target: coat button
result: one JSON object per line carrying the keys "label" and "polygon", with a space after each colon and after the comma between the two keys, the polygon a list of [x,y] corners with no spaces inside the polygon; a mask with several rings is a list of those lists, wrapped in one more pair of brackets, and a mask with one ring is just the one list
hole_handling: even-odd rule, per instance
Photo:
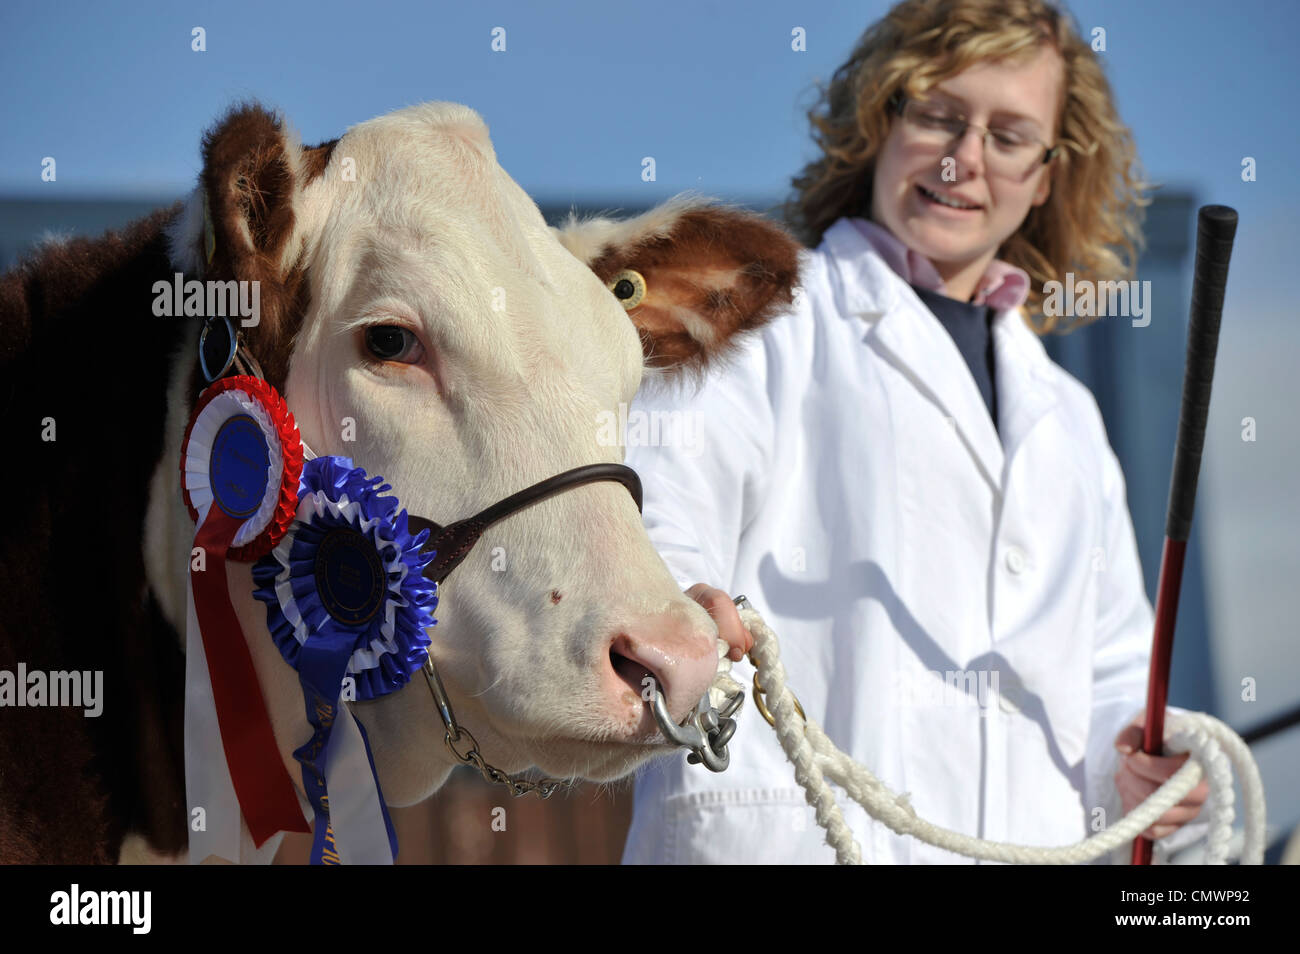
{"label": "coat button", "polygon": [[1011,573],[1016,574],[1020,574],[1025,570],[1027,563],[1027,558],[1025,552],[1020,548],[1016,546],[1012,546],[1007,550],[1006,557],[1006,564]]}

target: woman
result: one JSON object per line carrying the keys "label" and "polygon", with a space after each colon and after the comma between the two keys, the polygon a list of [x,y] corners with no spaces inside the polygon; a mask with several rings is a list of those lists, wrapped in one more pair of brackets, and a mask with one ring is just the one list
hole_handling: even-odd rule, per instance
{"label": "woman", "polygon": [[[1138,749],[1152,624],[1119,467],[1090,392],[1050,361],[1026,317],[1041,310],[1044,283],[1073,270],[1078,281],[1119,279],[1131,270],[1141,202],[1133,146],[1095,57],[1062,14],[1041,0],[907,0],[866,32],[811,116],[822,153],[796,180],[791,219],[809,244],[797,303],[691,395],[649,393],[641,408],[686,409],[704,433],[703,447],[636,448],[627,457],[646,485],[646,528],[670,568],[727,631],[740,627],[727,594],[745,593],[777,632],[791,687],[836,743],[937,824],[982,838],[1046,846],[1073,843],[1119,818],[1174,772],[1183,759],[1123,754]],[[820,862],[834,859],[772,731],[751,710],[733,741],[730,770],[715,776],[676,758],[655,764],[639,776],[625,862]],[[949,862],[962,858],[888,831],[850,802],[844,811],[869,863]],[[1196,816],[1207,793],[1204,783],[1153,827],[1162,839]]]}

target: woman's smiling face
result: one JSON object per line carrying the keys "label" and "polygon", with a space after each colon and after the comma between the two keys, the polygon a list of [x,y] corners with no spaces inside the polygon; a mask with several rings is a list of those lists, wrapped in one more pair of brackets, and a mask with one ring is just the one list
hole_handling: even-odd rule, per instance
{"label": "woman's smiling face", "polygon": [[[924,99],[964,116],[971,123],[960,140],[938,147],[927,141],[918,142],[915,131],[897,115],[876,159],[872,193],[871,217],[912,250],[931,260],[944,278],[950,295],[965,300],[1000,246],[1021,226],[1030,209],[1048,200],[1051,164],[1041,163],[1042,151],[1013,176],[988,174],[982,128],[1010,126],[1029,131],[1041,142],[1054,146],[1064,68],[1060,55],[1051,46],[1043,46],[1032,58],[1020,63],[982,62],[928,89]],[[936,195],[971,208],[953,208],[933,199]]]}

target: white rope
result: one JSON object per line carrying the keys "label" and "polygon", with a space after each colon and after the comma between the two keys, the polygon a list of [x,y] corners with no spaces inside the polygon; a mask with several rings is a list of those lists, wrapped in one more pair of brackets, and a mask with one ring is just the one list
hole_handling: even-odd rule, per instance
{"label": "white rope", "polygon": [[739,616],[756,641],[750,655],[756,665],[781,746],[795,767],[795,775],[841,864],[861,864],[861,850],[844,819],[827,779],[843,787],[870,815],[900,835],[911,835],[925,843],[976,859],[1023,864],[1075,864],[1089,862],[1136,838],[1195,788],[1204,774],[1209,778],[1210,798],[1204,806],[1210,813],[1206,864],[1226,864],[1234,815],[1233,768],[1241,781],[1245,811],[1245,838],[1242,863],[1262,864],[1265,834],[1265,810],[1262,780],[1247,746],[1226,724],[1204,713],[1170,714],[1166,751],[1191,753],[1188,761],[1151,796],[1111,828],[1070,846],[1042,848],[987,841],[936,826],[919,817],[904,796],[894,794],[867,769],[839,751],[814,720],[799,717],[780,659],[776,636],[756,611],[742,607]]}

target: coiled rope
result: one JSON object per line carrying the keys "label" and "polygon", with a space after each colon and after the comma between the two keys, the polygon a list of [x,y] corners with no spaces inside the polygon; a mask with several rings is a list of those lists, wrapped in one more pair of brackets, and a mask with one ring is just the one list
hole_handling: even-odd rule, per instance
{"label": "coiled rope", "polygon": [[1191,754],[1186,763],[1153,794],[1116,825],[1075,844],[1050,849],[983,840],[936,826],[919,817],[906,798],[893,792],[866,769],[837,748],[814,719],[801,717],[787,684],[775,634],[753,608],[740,607],[740,618],[755,640],[749,655],[757,667],[782,749],[795,767],[795,778],[803,788],[839,864],[862,864],[861,849],[844,819],[828,780],[839,785],[872,816],[899,835],[909,835],[931,845],[976,859],[1021,864],[1077,864],[1091,861],[1136,838],[1208,776],[1210,791],[1206,864],[1227,864],[1234,816],[1233,768],[1241,781],[1245,811],[1245,837],[1241,863],[1262,864],[1265,835],[1265,806],[1262,780],[1247,745],[1226,724],[1204,713],[1169,714],[1166,751]]}

